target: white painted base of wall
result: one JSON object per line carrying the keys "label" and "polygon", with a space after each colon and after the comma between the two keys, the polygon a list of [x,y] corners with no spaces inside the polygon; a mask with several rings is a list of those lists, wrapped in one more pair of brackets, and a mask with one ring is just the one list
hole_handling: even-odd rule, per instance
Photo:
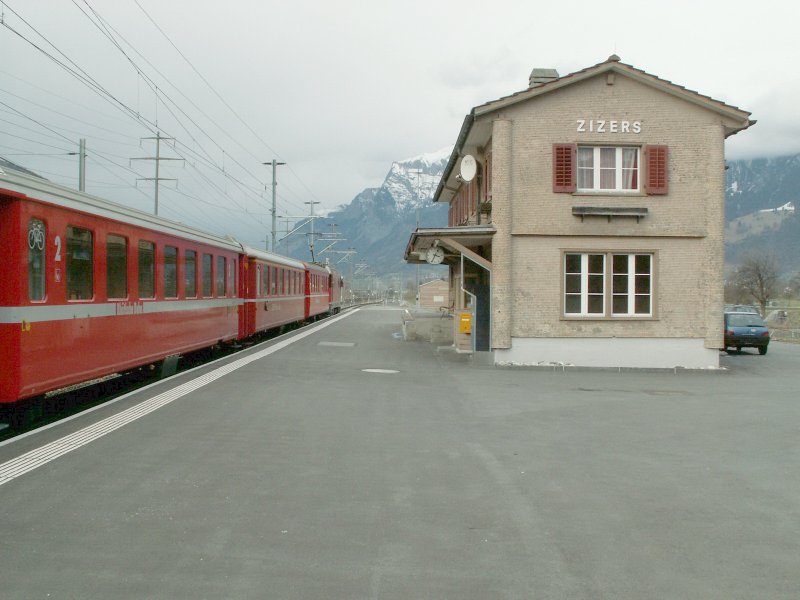
{"label": "white painted base of wall", "polygon": [[495,349],[494,361],[497,365],[544,366],[555,365],[614,368],[673,368],[706,369],[719,367],[719,350],[705,348],[703,339],[649,338],[512,338],[512,347],[508,349]]}

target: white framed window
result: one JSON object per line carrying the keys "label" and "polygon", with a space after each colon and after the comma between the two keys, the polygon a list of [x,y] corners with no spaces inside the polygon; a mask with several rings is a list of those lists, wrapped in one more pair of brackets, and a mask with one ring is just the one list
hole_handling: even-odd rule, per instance
{"label": "white framed window", "polygon": [[612,258],[612,316],[652,316],[652,276],[653,256],[649,254],[614,254]]}
{"label": "white framed window", "polygon": [[636,147],[590,146],[578,146],[577,151],[577,192],[640,192],[640,148]]}
{"label": "white framed window", "polygon": [[565,252],[564,256],[563,305],[563,313],[565,317],[653,317],[654,263],[654,253],[580,252]]}
{"label": "white framed window", "polygon": [[605,312],[605,254],[565,253],[564,284],[564,311],[567,316],[603,316]]}

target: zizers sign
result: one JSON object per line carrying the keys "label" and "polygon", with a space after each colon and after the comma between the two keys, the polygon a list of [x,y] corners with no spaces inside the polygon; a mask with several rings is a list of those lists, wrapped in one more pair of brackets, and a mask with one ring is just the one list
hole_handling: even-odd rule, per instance
{"label": "zizers sign", "polygon": [[583,119],[577,119],[577,132],[585,133],[589,132],[596,133],[630,133],[639,134],[641,131],[641,121],[615,120],[605,120]]}

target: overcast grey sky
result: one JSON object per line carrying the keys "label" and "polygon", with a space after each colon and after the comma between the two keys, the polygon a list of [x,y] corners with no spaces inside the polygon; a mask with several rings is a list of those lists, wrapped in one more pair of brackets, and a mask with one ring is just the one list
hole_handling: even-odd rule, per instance
{"label": "overcast grey sky", "polygon": [[[800,152],[800,77],[797,73],[800,3],[787,1],[564,1],[556,3],[454,0],[397,2],[232,0],[0,0],[4,23],[0,37],[0,154],[65,185],[77,185],[77,158],[64,153],[77,150],[77,138],[87,137],[90,155],[87,191],[151,211],[153,185],[135,178],[153,176],[153,163],[128,158],[154,155],[152,142],[139,142],[157,129],[179,141],[175,149],[162,149],[162,155],[187,157],[187,163],[162,164],[162,176],[178,178],[179,183],[163,182],[160,214],[214,231],[232,233],[255,245],[265,238],[271,170],[260,164],[276,158],[289,164],[279,168],[279,214],[295,215],[309,211],[305,202],[318,201],[326,211],[351,200],[362,188],[380,185],[392,162],[453,145],[465,114],[475,105],[524,89],[532,67],[552,67],[563,75],[603,61],[613,52],[635,67],[752,112],[758,125],[727,140],[729,159]],[[23,38],[55,57],[103,88],[108,95],[97,94]]]}

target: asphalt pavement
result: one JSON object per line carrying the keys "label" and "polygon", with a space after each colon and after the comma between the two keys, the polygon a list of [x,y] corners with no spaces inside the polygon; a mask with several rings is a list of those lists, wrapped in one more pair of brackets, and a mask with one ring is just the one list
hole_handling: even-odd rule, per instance
{"label": "asphalt pavement", "polygon": [[67,598],[494,599],[639,599],[643,598],[762,599],[800,598],[800,346],[773,343],[766,357],[752,351],[721,355],[721,372],[665,372],[497,368],[424,342],[402,341],[400,312],[389,307],[357,310],[336,322],[305,329],[150,387],[75,419],[0,446],[0,558],[0,598]]}

